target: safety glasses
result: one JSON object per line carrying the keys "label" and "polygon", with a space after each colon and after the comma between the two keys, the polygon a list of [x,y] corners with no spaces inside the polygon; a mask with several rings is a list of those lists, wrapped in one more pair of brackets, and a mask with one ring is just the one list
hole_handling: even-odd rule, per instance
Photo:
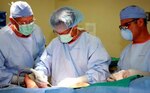
{"label": "safety glasses", "polygon": [[134,19],[128,22],[123,25],[120,25],[119,27],[120,31],[122,28],[123,30],[128,29],[131,23],[136,21],[140,18],[135,18],[137,19]]}

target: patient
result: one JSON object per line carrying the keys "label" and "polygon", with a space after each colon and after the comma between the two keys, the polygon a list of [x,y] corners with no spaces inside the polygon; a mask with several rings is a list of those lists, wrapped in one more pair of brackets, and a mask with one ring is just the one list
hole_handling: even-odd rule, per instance
{"label": "patient", "polygon": [[25,75],[25,79],[23,80],[25,80],[25,84],[26,86],[24,87],[29,88],[38,88],[38,87],[34,81],[27,76],[29,75]]}

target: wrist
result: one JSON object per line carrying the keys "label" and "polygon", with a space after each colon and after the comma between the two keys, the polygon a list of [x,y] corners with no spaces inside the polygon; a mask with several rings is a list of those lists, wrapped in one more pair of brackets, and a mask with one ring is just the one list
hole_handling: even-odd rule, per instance
{"label": "wrist", "polygon": [[81,76],[77,78],[78,82],[84,82],[88,83],[88,79],[86,75],[82,76]]}
{"label": "wrist", "polygon": [[24,77],[23,76],[19,76],[19,77],[15,75],[14,74],[11,80],[11,83],[14,84],[23,84],[24,80]]}

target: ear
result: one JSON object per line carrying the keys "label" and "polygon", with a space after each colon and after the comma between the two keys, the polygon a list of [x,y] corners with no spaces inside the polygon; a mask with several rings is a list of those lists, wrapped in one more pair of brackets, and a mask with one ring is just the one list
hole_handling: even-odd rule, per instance
{"label": "ear", "polygon": [[141,26],[139,27],[144,26],[144,19],[141,18],[138,20],[137,21],[138,26]]}
{"label": "ear", "polygon": [[78,25],[77,27],[77,25],[73,27],[73,30],[77,30]]}
{"label": "ear", "polygon": [[78,25],[74,26],[74,29],[77,29],[78,26],[76,26]]}
{"label": "ear", "polygon": [[12,24],[18,29],[19,28],[17,23],[15,22],[13,18],[9,18],[9,19],[11,23]]}
{"label": "ear", "polygon": [[11,18],[9,18],[10,22],[13,24],[15,24],[14,20]]}

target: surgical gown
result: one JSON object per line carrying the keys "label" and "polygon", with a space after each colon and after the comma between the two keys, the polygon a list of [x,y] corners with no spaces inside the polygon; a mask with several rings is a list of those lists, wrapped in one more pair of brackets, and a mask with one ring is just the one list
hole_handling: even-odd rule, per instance
{"label": "surgical gown", "polygon": [[118,63],[119,68],[122,69],[126,70],[129,69],[133,69],[137,70],[146,71],[150,72],[150,40],[146,41],[148,42],[136,44],[131,44],[126,47],[123,52],[120,58],[120,61]]}
{"label": "surgical gown", "polygon": [[20,71],[26,68],[32,68],[34,67],[36,62],[40,60],[39,59],[41,55],[44,50],[45,46],[45,38],[40,28],[36,25],[35,24],[33,33],[27,38],[23,38],[16,36],[16,35],[9,26],[5,26],[4,28],[0,29],[0,84],[10,84],[13,75],[17,75],[19,71]]}
{"label": "surgical gown", "polygon": [[91,35],[86,32],[83,32],[79,38],[77,40],[70,44],[67,44],[61,43],[58,37],[53,40],[48,46],[45,50],[40,59],[42,60],[37,64],[35,69],[38,70],[42,70],[44,71],[46,75],[51,76],[51,81],[52,85],[56,85],[62,80],[65,78],[70,77],[77,77],[85,75],[88,77],[89,83],[101,82],[105,81],[107,76],[109,75],[108,66],[110,63],[110,57],[103,46],[100,40],[96,37]]}

